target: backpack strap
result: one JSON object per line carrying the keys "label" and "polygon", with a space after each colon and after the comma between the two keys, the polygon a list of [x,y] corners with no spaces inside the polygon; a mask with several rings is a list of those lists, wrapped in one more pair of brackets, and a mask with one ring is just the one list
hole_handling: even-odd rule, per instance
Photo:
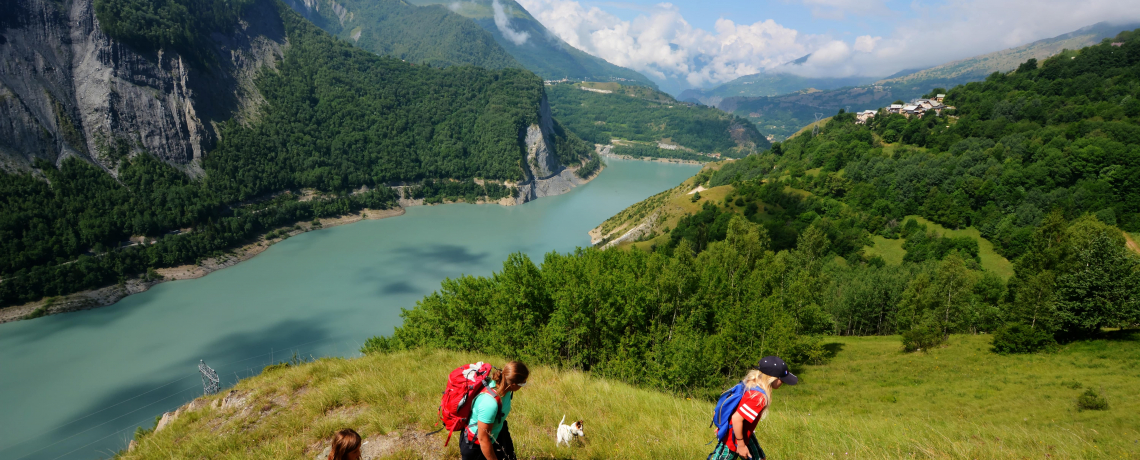
{"label": "backpack strap", "polygon": [[[490,395],[495,399],[497,406],[497,411],[495,423],[500,423],[505,417],[502,411],[502,400],[499,394],[491,388],[485,385],[479,394],[486,394]],[[470,441],[478,445],[479,443],[478,439],[472,431],[469,429],[465,429],[469,443]]]}

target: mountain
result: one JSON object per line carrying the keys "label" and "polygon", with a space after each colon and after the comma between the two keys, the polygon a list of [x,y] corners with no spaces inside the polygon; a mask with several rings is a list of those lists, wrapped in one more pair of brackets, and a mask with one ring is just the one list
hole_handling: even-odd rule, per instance
{"label": "mountain", "polygon": [[480,0],[464,1],[442,0],[407,0],[411,4],[423,6],[444,5],[459,14],[471,19],[494,36],[495,40],[525,68],[548,80],[567,79],[583,81],[620,82],[657,88],[656,84],[638,72],[615,65],[577,49],[562,40],[548,30],[524,8],[513,0]]}
{"label": "mountain", "polygon": [[547,87],[554,116],[568,128],[588,142],[599,144],[615,144],[614,153],[625,154],[622,150],[638,144],[654,150],[653,156],[680,158],[707,161],[713,158],[703,154],[731,157],[740,157],[769,147],[769,142],[746,120],[711,107],[678,101],[668,94],[642,86],[623,85],[613,82],[557,83]]}
{"label": "mountain", "polygon": [[727,97],[716,104],[719,108],[750,119],[763,131],[774,135],[776,140],[786,138],[814,120],[814,114],[832,115],[840,109],[856,111],[881,108],[897,100],[907,101],[921,96],[936,88],[949,88],[957,85],[980,80],[995,72],[1008,72],[1014,70],[1020,63],[1032,58],[1041,61],[1066,49],[1077,49],[1095,44],[1122,31],[1137,28],[1140,24],[1113,25],[1106,23],[1099,23],[1073,32],[1021,46],[953,62],[864,85],[827,91],[801,90],[788,94],[768,97]]}
{"label": "mountain", "polygon": [[542,80],[524,69],[491,70],[471,66],[431,67],[375,55],[327,34],[281,3],[269,0],[78,0],[65,4],[50,0],[33,0],[5,6],[0,61],[0,197],[0,306],[114,284],[157,267],[185,264],[259,238],[265,232],[321,217],[395,206],[398,199],[434,201],[459,199],[519,202],[564,192],[580,182],[574,166],[598,163],[592,147],[564,129],[551,115]]}
{"label": "mountain", "polygon": [[397,0],[286,0],[287,4],[327,32],[377,54],[395,57],[407,61],[435,66],[472,65],[493,69],[522,66],[497,43],[494,36],[472,21],[451,11],[442,5],[419,7]]}
{"label": "mountain", "polygon": [[689,89],[680,93],[678,98],[683,101],[694,102],[712,106],[716,106],[726,98],[735,97],[763,97],[780,95],[808,89],[821,90],[830,90],[845,87],[862,85],[873,82],[878,78],[872,77],[819,78],[802,77],[791,73],[781,72],[763,72],[756,74],[740,77],[709,90],[695,89]]}

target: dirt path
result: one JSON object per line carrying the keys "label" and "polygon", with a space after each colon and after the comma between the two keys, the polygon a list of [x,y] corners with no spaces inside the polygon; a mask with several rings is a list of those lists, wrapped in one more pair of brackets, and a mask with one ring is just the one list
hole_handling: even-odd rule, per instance
{"label": "dirt path", "polygon": [[1140,254],[1140,246],[1127,232],[1123,232],[1124,236],[1126,240],[1126,246],[1135,253]]}

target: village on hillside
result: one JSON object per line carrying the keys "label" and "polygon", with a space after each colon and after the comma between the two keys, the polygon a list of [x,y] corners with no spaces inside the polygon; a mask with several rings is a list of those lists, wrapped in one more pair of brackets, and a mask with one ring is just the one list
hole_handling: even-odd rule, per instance
{"label": "village on hillside", "polygon": [[921,117],[928,111],[933,111],[940,116],[943,110],[955,109],[953,106],[947,106],[942,103],[946,94],[938,94],[933,98],[925,99],[927,98],[916,99],[907,104],[893,104],[886,108],[882,108],[878,111],[868,110],[856,113],[856,124],[866,124],[868,120],[876,116],[880,111],[884,111],[888,114],[900,114],[909,118],[913,116]]}

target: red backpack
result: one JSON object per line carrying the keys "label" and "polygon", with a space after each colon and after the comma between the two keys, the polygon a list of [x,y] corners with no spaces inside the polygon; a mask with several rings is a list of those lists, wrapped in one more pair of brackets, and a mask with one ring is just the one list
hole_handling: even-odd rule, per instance
{"label": "red backpack", "polygon": [[444,427],[450,432],[444,446],[448,444],[454,432],[467,427],[475,398],[482,392],[493,366],[486,363],[479,362],[473,364],[462,366],[454,370],[450,373],[447,386],[443,393],[439,413],[440,419]]}

